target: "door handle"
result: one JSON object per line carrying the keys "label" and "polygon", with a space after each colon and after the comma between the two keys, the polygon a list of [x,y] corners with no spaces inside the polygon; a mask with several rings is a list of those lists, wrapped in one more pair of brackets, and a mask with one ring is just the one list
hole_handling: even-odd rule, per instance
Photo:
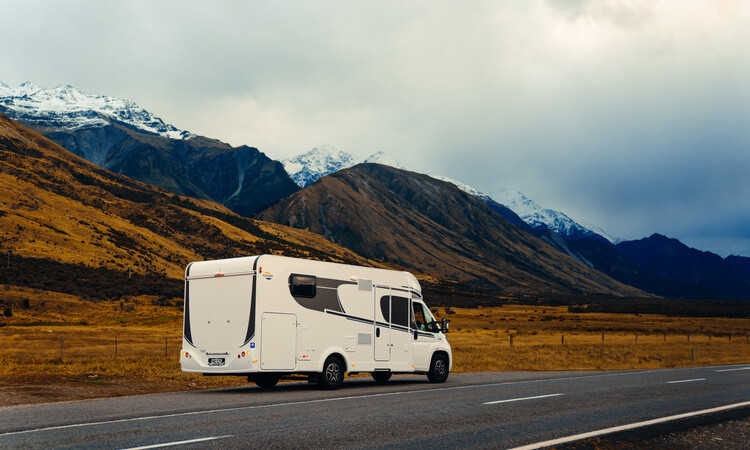
{"label": "door handle", "polygon": [[417,340],[418,338],[418,332],[416,329],[414,332],[414,339]]}
{"label": "door handle", "polygon": [[376,328],[376,337],[380,337],[380,328]]}

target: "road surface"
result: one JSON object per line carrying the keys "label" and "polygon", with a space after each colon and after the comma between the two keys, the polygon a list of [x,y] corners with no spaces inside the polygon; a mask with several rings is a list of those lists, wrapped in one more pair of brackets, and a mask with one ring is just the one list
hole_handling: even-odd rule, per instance
{"label": "road surface", "polygon": [[268,392],[251,385],[242,388],[157,394],[0,408],[0,447],[46,448],[65,447],[130,448],[186,445],[191,448],[386,447],[457,447],[530,448],[558,444],[607,432],[629,430],[644,422],[666,426],[679,420],[711,413],[750,414],[750,365],[651,370],[584,372],[535,372],[452,374],[445,384],[430,384],[425,376],[395,376],[385,385],[377,385],[368,378],[349,378],[338,391],[322,391],[304,382],[282,384]]}

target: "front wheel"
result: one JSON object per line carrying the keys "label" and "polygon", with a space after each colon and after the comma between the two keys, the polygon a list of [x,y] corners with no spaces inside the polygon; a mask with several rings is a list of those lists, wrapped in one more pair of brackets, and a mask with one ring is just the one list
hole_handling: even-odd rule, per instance
{"label": "front wheel", "polygon": [[449,370],[448,359],[444,354],[437,354],[433,356],[431,363],[430,369],[427,375],[429,380],[434,383],[444,383],[447,379],[449,374]]}
{"label": "front wheel", "polygon": [[321,388],[328,390],[333,390],[337,389],[342,385],[345,374],[345,367],[342,361],[338,357],[332,356],[326,359],[323,370],[318,379],[318,383]]}

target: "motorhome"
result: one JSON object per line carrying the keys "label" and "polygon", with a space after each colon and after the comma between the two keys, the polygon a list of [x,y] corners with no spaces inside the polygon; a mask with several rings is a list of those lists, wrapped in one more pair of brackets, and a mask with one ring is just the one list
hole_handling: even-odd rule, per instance
{"label": "motorhome", "polygon": [[426,374],[431,382],[444,383],[452,367],[452,351],[445,334],[448,330],[448,320],[436,321],[423,299],[419,283],[412,273],[271,255],[261,255],[229,259],[195,262],[186,267],[185,282],[183,345],[180,359],[182,371],[212,375],[239,375],[265,388],[273,387],[281,378],[302,376],[328,390],[341,387],[345,374],[370,373],[375,381],[384,383],[394,374]]}

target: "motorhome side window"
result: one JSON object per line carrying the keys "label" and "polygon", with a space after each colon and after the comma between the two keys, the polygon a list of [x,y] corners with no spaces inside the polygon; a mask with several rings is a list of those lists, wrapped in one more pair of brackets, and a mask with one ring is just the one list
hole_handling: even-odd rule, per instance
{"label": "motorhome side window", "polygon": [[312,298],[316,296],[316,287],[317,281],[316,276],[295,274],[291,274],[289,280],[289,285],[292,296]]}
{"label": "motorhome side window", "polygon": [[385,320],[390,322],[395,325],[399,325],[404,327],[408,327],[409,317],[409,299],[398,296],[383,296],[380,300],[381,311]]}

